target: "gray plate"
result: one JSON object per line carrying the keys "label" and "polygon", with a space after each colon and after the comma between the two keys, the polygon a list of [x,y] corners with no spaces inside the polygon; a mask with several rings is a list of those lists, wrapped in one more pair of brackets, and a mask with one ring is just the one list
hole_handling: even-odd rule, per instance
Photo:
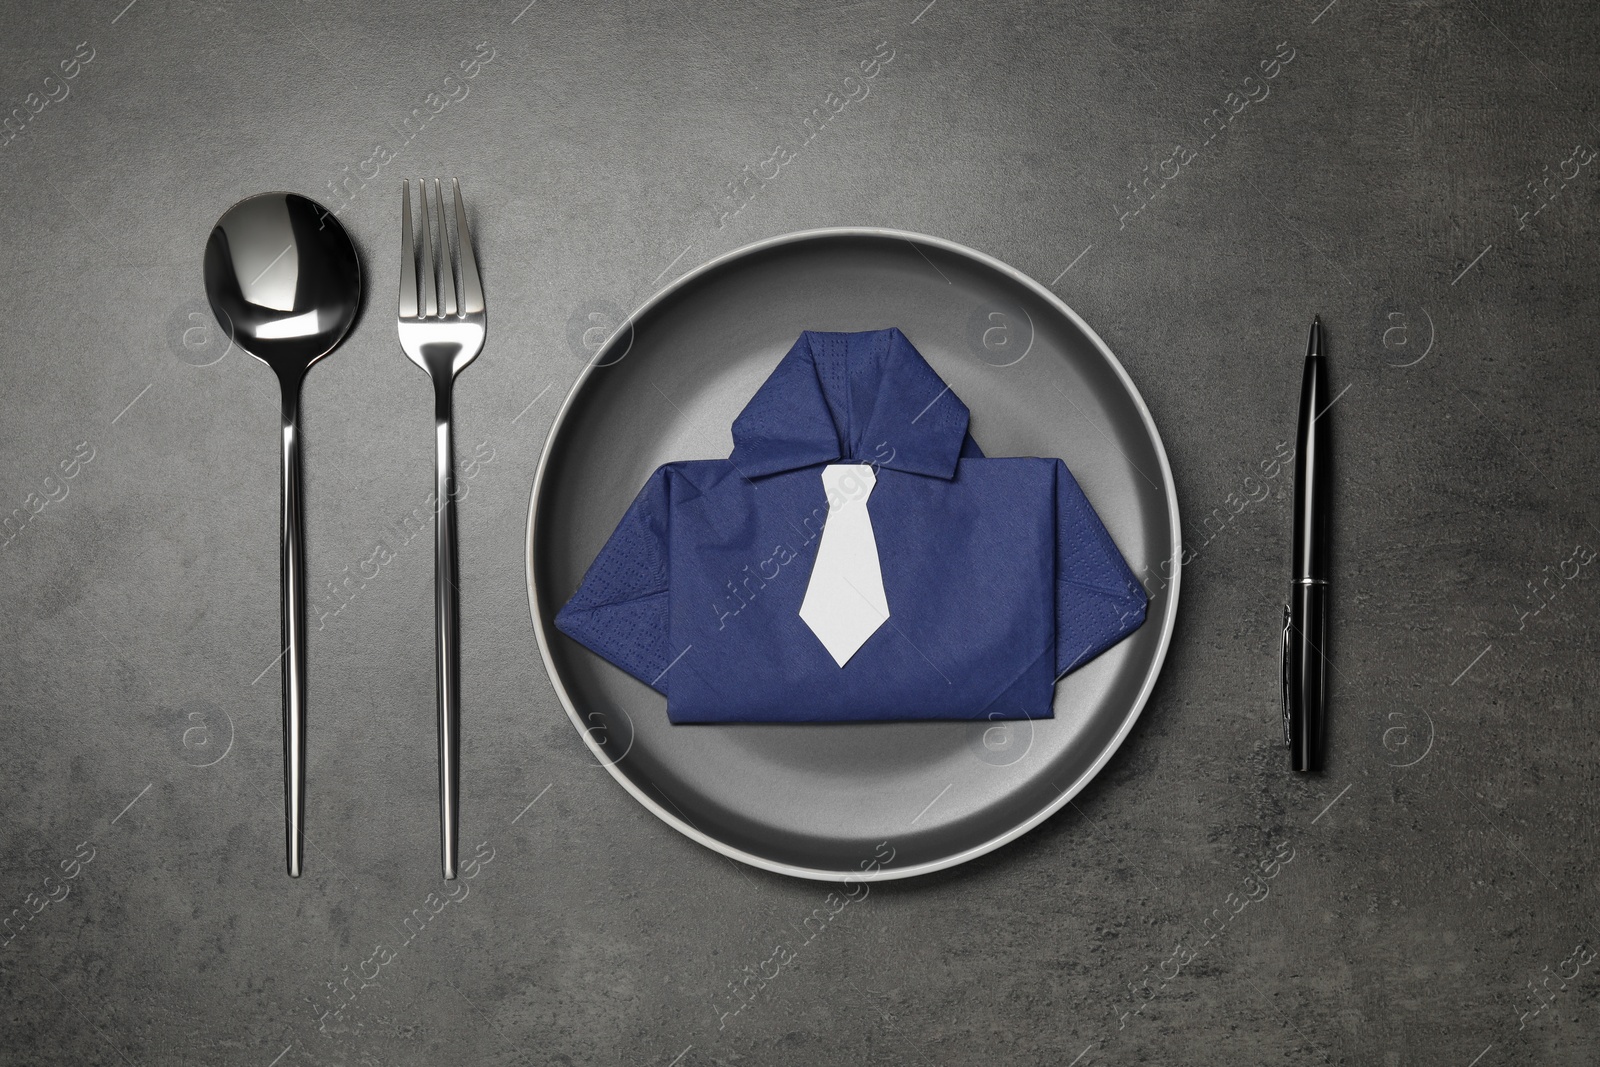
{"label": "gray plate", "polygon": [[556,631],[552,621],[654,467],[669,461],[728,456],[732,421],[803,330],[854,331],[898,326],[972,410],[971,432],[987,455],[1061,457],[1068,464],[1137,575],[1156,574],[1178,549],[1180,526],[1173,480],[1160,437],[1137,390],[1109,349],[1081,319],[1043,286],[988,256],[934,237],[879,229],[831,229],[798,233],[749,245],[692,271],[648,301],[594,356],[555,421],[534,482],[527,543],[530,605],[536,638],[557,693],[594,754],[636,799],[680,832],[730,857],[779,873],[822,880],[899,878],[946,868],[993,850],[1043,821],[1085,786],[1125,738],[1152,690],[1174,627],[1178,591],[1177,572],[1153,600],[1148,621],[1135,635],[1057,684],[1052,720],[962,723],[669,725],[663,697]]}

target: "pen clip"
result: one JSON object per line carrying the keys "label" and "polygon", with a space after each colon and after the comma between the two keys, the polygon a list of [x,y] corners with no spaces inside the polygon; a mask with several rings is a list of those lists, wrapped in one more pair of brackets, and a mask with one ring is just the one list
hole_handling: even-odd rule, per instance
{"label": "pen clip", "polygon": [[1284,739],[1286,745],[1292,745],[1290,713],[1290,650],[1291,622],[1290,607],[1288,603],[1284,604],[1283,619],[1281,657],[1282,689],[1282,704]]}

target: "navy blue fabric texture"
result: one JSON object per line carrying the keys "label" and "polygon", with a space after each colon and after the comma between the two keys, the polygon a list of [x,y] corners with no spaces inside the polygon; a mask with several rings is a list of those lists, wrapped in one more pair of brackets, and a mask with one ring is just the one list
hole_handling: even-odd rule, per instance
{"label": "navy blue fabric texture", "polygon": [[[897,328],[863,333],[804,333],[736,419],[730,459],[668,463],[654,472],[555,620],[559,630],[665,695],[672,722],[817,722],[1050,717],[1054,681],[1117,643],[1143,623],[1149,600],[1065,464],[1056,458],[986,458],[968,432],[969,411]],[[828,463],[871,463],[877,481],[867,501],[891,616],[841,668],[798,614],[828,511],[820,471]]]}

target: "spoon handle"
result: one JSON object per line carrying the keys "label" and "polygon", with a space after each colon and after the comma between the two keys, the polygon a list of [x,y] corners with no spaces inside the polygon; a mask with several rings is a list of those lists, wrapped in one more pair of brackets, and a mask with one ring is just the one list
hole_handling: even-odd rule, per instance
{"label": "spoon handle", "polygon": [[281,557],[283,666],[282,673],[287,870],[291,878],[302,875],[303,852],[306,750],[305,587],[299,418],[299,381],[282,382],[282,504]]}
{"label": "spoon handle", "polygon": [[458,560],[456,534],[456,503],[452,419],[453,379],[444,376],[436,381],[436,614],[441,854],[443,878],[457,878],[459,803],[459,753],[460,749]]}

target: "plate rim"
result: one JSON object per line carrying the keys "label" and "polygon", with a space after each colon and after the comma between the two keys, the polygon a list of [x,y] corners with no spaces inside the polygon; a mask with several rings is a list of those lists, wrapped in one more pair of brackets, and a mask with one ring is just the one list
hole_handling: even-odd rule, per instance
{"label": "plate rim", "polygon": [[574,402],[592,375],[610,365],[605,358],[624,336],[631,348],[633,331],[618,327],[590,360],[569,389],[552,422],[539,456],[530,497],[524,558],[531,622],[546,674],[572,725],[600,764],[633,798],[673,829],[717,853],[763,870],[813,881],[877,882],[903,879],[952,868],[996,850],[1034,829],[1065,806],[1092,781],[1120,748],[1143,711],[1165,664],[1175,627],[1182,568],[1181,521],[1175,483],[1163,440],[1142,395],[1122,364],[1096,331],[1056,294],[1029,275],[986,253],[947,239],[897,228],[841,226],[806,229],[761,239],[718,255],[683,274],[650,296],[623,320],[627,326],[701,277],[729,263],[776,247],[825,239],[875,237],[924,244],[971,259],[1014,280],[1057,309],[1087,336],[1132,398],[1155,447],[1169,510],[1173,569],[1157,650],[1135,699],[1116,732],[1087,769],[1053,800],[1007,830],[965,850],[909,867],[880,866],[876,871],[852,871],[805,867],[773,860],[738,848],[697,829],[684,818],[656,803],[610,760],[589,732],[553,663],[545,621],[540,618],[534,562],[538,539],[537,509],[552,446]]}

